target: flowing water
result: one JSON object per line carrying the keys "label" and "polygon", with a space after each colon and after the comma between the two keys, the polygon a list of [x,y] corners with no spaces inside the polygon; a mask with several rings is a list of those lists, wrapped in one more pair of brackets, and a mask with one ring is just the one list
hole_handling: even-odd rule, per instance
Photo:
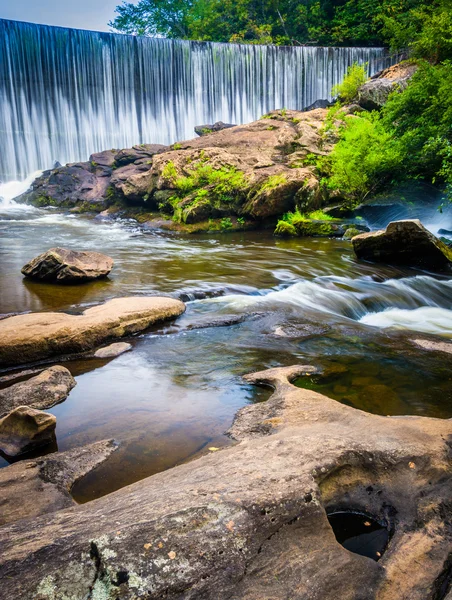
{"label": "flowing water", "polygon": [[146,142],[167,144],[194,137],[193,126],[219,121],[238,123],[249,122],[276,108],[302,109],[319,98],[331,98],[331,87],[342,80],[348,66],[355,62],[366,63],[370,75],[394,63],[398,58],[388,56],[383,48],[344,48],[284,47],[207,43],[137,37],[85,31],[10,21],[0,19],[0,181],[18,180],[37,170],[52,167],[55,160],[64,163],[88,159],[91,153],[111,148],[123,148]]}
{"label": "flowing water", "polygon": [[[410,340],[417,337],[446,341],[452,338],[452,277],[355,261],[349,242],[317,239],[278,240],[269,232],[228,233],[186,237],[145,231],[132,221],[112,222],[96,218],[8,204],[0,207],[0,313],[59,310],[76,311],[116,296],[167,294],[186,300],[187,312],[175,322],[158,325],[131,339],[133,350],[113,360],[74,360],[65,363],[78,381],[67,400],[49,411],[57,416],[57,439],[59,451],[101,439],[114,438],[121,444],[116,454],[74,487],[74,495],[81,503],[230,442],[224,434],[239,407],[268,398],[269,391],[245,385],[240,377],[245,373],[281,365],[312,364],[323,370],[323,374],[300,380],[297,384],[315,389],[342,402],[379,414],[409,414],[452,417],[451,355],[418,349]],[[78,286],[58,286],[24,280],[19,272],[24,263],[41,252],[55,245],[106,252],[116,263],[110,279]]]}

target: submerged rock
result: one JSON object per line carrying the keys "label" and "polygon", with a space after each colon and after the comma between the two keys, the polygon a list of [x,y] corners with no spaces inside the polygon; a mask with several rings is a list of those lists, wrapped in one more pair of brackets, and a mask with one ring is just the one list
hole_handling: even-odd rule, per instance
{"label": "submerged rock", "polygon": [[385,229],[367,233],[356,236],[352,239],[353,247],[357,257],[362,259],[421,267],[433,269],[443,269],[452,264],[452,250],[443,243],[425,228],[418,219],[391,222]]}
{"label": "submerged rock", "polygon": [[[240,410],[229,433],[240,443],[146,479],[93,502],[32,519],[23,519],[0,529],[0,571],[3,597],[30,600],[50,589],[55,598],[101,597],[106,600],[160,599],[251,600],[297,598],[372,600],[422,600],[435,597],[447,571],[452,533],[450,447],[452,421],[419,417],[382,417],[351,408],[315,392],[290,385],[289,381],[314,371],[307,365],[260,372],[247,377],[246,382],[271,386],[276,389],[269,401],[248,406]],[[339,510],[364,514],[387,529],[390,544],[379,562],[346,550],[337,540],[327,516]]]}
{"label": "submerged rock", "polygon": [[101,253],[88,251],[76,251],[58,247],[52,248],[33,259],[23,267],[21,271],[25,276],[43,281],[57,283],[81,283],[92,280],[106,277],[110,272],[114,264],[111,258]]}
{"label": "submerged rock", "polygon": [[35,449],[39,447],[47,445],[55,440],[56,417],[48,413],[33,409],[26,406],[20,406],[4,417],[0,419],[0,450],[9,456],[15,456]]}
{"label": "submerged rock", "polygon": [[25,405],[34,409],[41,410],[50,408],[66,399],[70,392],[75,387],[76,382],[68,369],[62,366],[53,366],[34,377],[25,381],[17,383],[5,389],[0,390],[0,416],[5,414],[20,406]]}
{"label": "submerged rock", "polygon": [[0,526],[20,519],[35,517],[39,515],[52,512],[76,505],[70,494],[71,487],[74,483],[107,459],[118,446],[110,439],[60,453],[52,453],[38,459],[27,460],[16,463],[0,470],[0,488],[2,492],[2,509],[0,513]]}
{"label": "submerged rock", "polygon": [[84,352],[98,346],[112,339],[134,334],[147,328],[154,323],[176,317],[184,312],[185,306],[181,301],[165,297],[126,297],[111,300],[103,304],[89,308],[79,315],[52,312],[32,313],[15,316],[0,321],[0,365],[5,366],[23,364],[28,362],[46,359],[56,355]]}

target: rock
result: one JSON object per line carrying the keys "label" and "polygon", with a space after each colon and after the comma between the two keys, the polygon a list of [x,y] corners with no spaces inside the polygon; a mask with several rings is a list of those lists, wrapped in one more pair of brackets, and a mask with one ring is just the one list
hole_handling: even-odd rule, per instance
{"label": "rock", "polygon": [[55,440],[56,417],[50,414],[24,406],[20,406],[4,417],[0,419],[0,450],[9,456],[15,456],[35,449],[39,447],[47,445]]}
{"label": "rock", "polygon": [[321,109],[325,109],[331,106],[333,103],[326,99],[319,99],[314,102],[308,106],[303,109],[303,111],[307,112],[312,110]]}
{"label": "rock", "polygon": [[89,161],[92,167],[96,167],[98,166],[103,167],[107,167],[111,168],[115,164],[115,160],[116,150],[106,150],[101,152],[93,154],[89,157]]}
{"label": "rock", "polygon": [[123,342],[119,342],[117,343],[113,343],[106,347],[98,349],[94,354],[94,357],[103,359],[108,358],[113,358],[118,356],[132,349],[132,344]]}
{"label": "rock", "polygon": [[444,269],[452,263],[452,251],[425,228],[418,219],[391,222],[384,230],[374,231],[356,236],[352,240],[354,250],[358,258],[380,262],[394,263],[433,269]]}
{"label": "rock", "polygon": [[401,63],[383,71],[378,77],[370,80],[360,87],[358,94],[358,104],[367,110],[379,110],[386,102],[390,93],[396,90],[402,90],[406,88],[409,80],[413,75],[417,69],[417,65],[410,63]]}
{"label": "rock", "polygon": [[110,300],[104,304],[89,308],[79,315],[52,312],[30,313],[11,317],[0,321],[0,366],[16,365],[49,358],[56,355],[84,352],[115,338],[123,337],[144,330],[154,323],[176,317],[184,312],[185,306],[181,301],[165,297],[127,297]]}
{"label": "rock", "polygon": [[139,161],[144,161],[149,160],[156,154],[169,150],[170,147],[159,144],[140,144],[142,145],[137,145],[130,149],[124,149],[115,154],[115,164],[118,166],[123,166],[138,162]]}
{"label": "rock", "polygon": [[48,409],[66,399],[70,392],[75,387],[76,382],[68,369],[62,366],[53,366],[48,369],[43,371],[38,375],[22,382],[17,383],[5,389],[0,389],[0,417],[20,406],[26,406],[38,410]]}
{"label": "rock", "polygon": [[[452,421],[420,417],[384,417],[357,410],[309,390],[295,387],[288,382],[301,375],[314,373],[313,367],[297,366],[252,374],[245,381],[274,387],[275,391],[269,401],[247,406],[239,412],[230,432],[240,443],[153,476],[100,499],[82,505],[5,525],[0,530],[0,572],[3,598],[37,599],[44,598],[162,599],[248,600],[277,599],[423,600],[435,598],[447,574],[452,533],[450,447]],[[379,562],[348,551],[337,541],[326,515],[337,510],[361,512],[383,523],[392,536],[388,548]]]}
{"label": "rock", "polygon": [[432,340],[422,339],[412,339],[411,341],[418,347],[429,351],[444,352],[442,353],[452,354],[452,342],[440,342]]}
{"label": "rock", "polygon": [[195,126],[194,131],[199,136],[203,136],[229,128],[237,126],[233,124],[228,124],[221,121],[211,124]]}
{"label": "rock", "polygon": [[350,240],[354,237],[361,234],[363,231],[353,226],[348,228],[347,228],[344,234],[342,239],[346,240]]}
{"label": "rock", "polygon": [[63,248],[52,248],[33,259],[23,267],[21,271],[25,276],[43,281],[58,283],[82,283],[88,281],[105,277],[109,274],[114,264],[111,258],[103,254],[96,252],[76,251]]}
{"label": "rock", "polygon": [[75,482],[106,460],[118,446],[110,439],[60,453],[49,454],[38,459],[27,460],[16,463],[0,470],[0,488],[2,492],[2,509],[0,515],[0,526],[20,519],[33,517],[76,505],[70,494],[71,488]]}

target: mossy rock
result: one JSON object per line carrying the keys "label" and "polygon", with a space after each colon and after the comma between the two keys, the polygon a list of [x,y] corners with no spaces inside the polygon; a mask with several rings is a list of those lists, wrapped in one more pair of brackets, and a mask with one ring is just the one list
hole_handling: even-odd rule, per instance
{"label": "mossy rock", "polygon": [[343,237],[344,240],[350,240],[357,235],[361,234],[363,232],[357,228],[352,226],[347,229],[344,234]]}
{"label": "mossy rock", "polygon": [[286,237],[297,237],[298,233],[295,227],[291,224],[286,221],[280,220],[277,224],[274,234],[275,236]]}
{"label": "mossy rock", "polygon": [[343,224],[320,220],[306,220],[300,219],[293,222],[293,226],[296,230],[298,236],[303,237],[342,237],[345,231],[345,227]]}

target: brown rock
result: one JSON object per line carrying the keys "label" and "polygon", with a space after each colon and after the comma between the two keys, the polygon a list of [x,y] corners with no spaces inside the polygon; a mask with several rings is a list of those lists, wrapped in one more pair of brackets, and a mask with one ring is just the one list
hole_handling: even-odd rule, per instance
{"label": "brown rock", "polygon": [[111,358],[115,357],[132,349],[132,344],[123,342],[118,342],[97,350],[94,354],[94,357],[103,359],[107,358]]}
{"label": "brown rock", "polygon": [[358,95],[358,101],[359,105],[367,110],[378,110],[385,104],[390,94],[396,90],[402,90],[406,88],[410,79],[417,69],[417,65],[409,63],[402,63],[393,66],[385,70],[377,77],[371,79],[359,88]]}
{"label": "brown rock", "polygon": [[25,276],[36,279],[56,283],[80,283],[100,278],[106,277],[110,272],[114,264],[111,258],[101,253],[69,250],[64,248],[52,248],[33,259],[23,267],[21,271]]}
{"label": "brown rock", "polygon": [[22,382],[17,383],[5,389],[0,390],[0,417],[16,408],[25,405],[34,409],[41,410],[48,409],[66,399],[70,392],[76,384],[75,380],[72,376],[68,369],[62,366],[53,366],[38,375]]}
{"label": "brown rock", "polygon": [[24,518],[29,518],[76,505],[70,494],[71,486],[79,479],[103,462],[116,450],[117,445],[111,440],[97,442],[80,448],[72,449],[62,453],[52,453],[38,459],[22,461],[0,470],[0,487],[2,500],[0,516],[0,526]]}
{"label": "brown rock", "polygon": [[357,257],[367,260],[397,264],[404,264],[434,269],[443,269],[452,264],[452,250],[443,243],[425,228],[418,219],[391,222],[385,229],[362,234],[352,238],[353,247]]}
{"label": "brown rock", "polygon": [[185,306],[181,301],[164,297],[127,297],[110,300],[104,304],[87,309],[80,315],[71,315],[63,313],[30,313],[8,318],[0,321],[0,366],[14,365],[48,358],[57,355],[83,352],[99,346],[107,341],[136,333],[145,329],[154,323],[176,317],[184,312]]}
{"label": "brown rock", "polygon": [[[330,600],[423,600],[436,598],[447,573],[452,536],[450,447],[452,421],[419,417],[384,417],[365,413],[308,390],[292,386],[288,380],[312,371],[312,367],[300,366],[257,373],[245,378],[250,383],[261,383],[276,389],[269,401],[248,406],[239,412],[230,433],[241,443],[153,476],[93,502],[32,519],[23,519],[0,529],[0,554],[1,598],[65,598],[145,599],[227,600],[297,599]],[[388,547],[379,562],[350,552],[337,542],[326,515],[338,509],[360,511],[383,522],[393,534]]]}
{"label": "brown rock", "polygon": [[15,456],[32,450],[41,446],[44,446],[55,440],[56,417],[50,414],[24,406],[20,406],[11,412],[6,416],[0,419],[0,449],[6,454],[10,456]]}

